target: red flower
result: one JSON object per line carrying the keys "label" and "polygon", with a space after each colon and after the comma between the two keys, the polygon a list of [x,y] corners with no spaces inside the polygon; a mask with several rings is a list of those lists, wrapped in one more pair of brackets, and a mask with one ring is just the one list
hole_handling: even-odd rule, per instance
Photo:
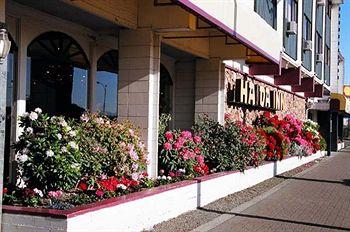
{"label": "red flower", "polygon": [[88,187],[86,183],[81,181],[78,185],[78,188],[82,190],[82,191],[86,191]]}
{"label": "red flower", "polygon": [[95,194],[97,195],[95,196],[102,197],[103,197],[104,193],[103,190],[99,189],[98,189]]}
{"label": "red flower", "polygon": [[7,194],[8,192],[8,190],[5,186],[3,189],[3,194]]}

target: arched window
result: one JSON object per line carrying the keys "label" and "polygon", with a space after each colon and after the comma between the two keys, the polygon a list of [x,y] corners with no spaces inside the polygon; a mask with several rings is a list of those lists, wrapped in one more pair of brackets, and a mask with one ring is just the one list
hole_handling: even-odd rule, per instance
{"label": "arched window", "polygon": [[110,50],[102,55],[99,59],[97,63],[97,68],[96,79],[97,83],[96,90],[96,108],[99,112],[107,115],[113,117],[117,116],[117,112],[118,98],[117,94],[118,92],[118,50]]}
{"label": "arched window", "polygon": [[170,114],[172,113],[173,93],[173,84],[170,73],[168,71],[162,63],[160,66],[160,86],[159,105],[159,114]]}
{"label": "arched window", "polygon": [[28,80],[27,87],[27,110],[32,110],[37,107],[42,108],[44,112],[54,115],[62,115],[70,117],[79,117],[83,111],[87,109],[87,83],[89,63],[86,55],[78,43],[72,37],[60,32],[47,32],[34,39],[28,47],[27,56],[28,54],[27,73]]}

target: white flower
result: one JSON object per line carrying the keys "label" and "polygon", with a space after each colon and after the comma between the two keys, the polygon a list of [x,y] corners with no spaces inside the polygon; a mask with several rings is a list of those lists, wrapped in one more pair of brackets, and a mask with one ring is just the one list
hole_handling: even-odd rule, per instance
{"label": "white flower", "polygon": [[168,176],[167,179],[170,180],[172,179],[171,176]]}
{"label": "white flower", "polygon": [[43,197],[43,192],[40,190],[36,188],[34,188],[33,191],[41,197]]}
{"label": "white flower", "polygon": [[27,133],[32,134],[33,132],[33,128],[32,127],[28,127],[26,130]]}
{"label": "white flower", "polygon": [[59,133],[58,132],[57,137],[60,141],[62,139],[62,135]]}
{"label": "white flower", "polygon": [[164,174],[161,178],[161,179],[166,180],[167,178]]}
{"label": "white flower", "polygon": [[50,157],[54,156],[54,152],[51,150],[47,150],[46,153],[47,157]]}
{"label": "white flower", "polygon": [[42,112],[42,109],[38,107],[34,110],[34,111],[39,114],[43,113]]}
{"label": "white flower", "polygon": [[79,148],[77,144],[73,141],[72,141],[68,143],[68,146],[73,149],[76,150]]}
{"label": "white flower", "polygon": [[68,135],[69,133],[69,136],[74,137],[76,136],[76,131],[72,131],[74,130],[70,131],[69,131]]}
{"label": "white flower", "polygon": [[18,161],[22,163],[27,161],[28,160],[28,156],[25,154],[17,156]]}
{"label": "white flower", "polygon": [[29,149],[28,148],[24,148],[21,152],[23,154],[28,154],[29,153]]}
{"label": "white flower", "polygon": [[69,127],[68,126],[67,122],[63,119],[60,118],[60,120],[58,124],[62,126],[62,128],[63,126],[65,130],[67,128],[65,127]]}
{"label": "white flower", "polygon": [[121,188],[121,189],[125,190],[128,188],[123,184],[119,184],[118,183],[117,188]]}
{"label": "white flower", "polygon": [[137,173],[132,173],[131,176],[132,179],[136,181],[139,179],[139,174]]}
{"label": "white flower", "polygon": [[157,179],[160,180],[161,178],[161,176],[158,176]]}
{"label": "white flower", "polygon": [[36,112],[32,112],[29,114],[29,118],[33,121],[37,120],[38,118],[38,114]]}
{"label": "white flower", "polygon": [[23,115],[23,117],[28,117],[29,115],[28,111],[27,113],[26,111]]}
{"label": "white flower", "polygon": [[62,154],[63,153],[67,153],[68,151],[67,147],[63,146],[61,149]]}
{"label": "white flower", "polygon": [[64,131],[68,132],[72,129],[71,128],[70,126],[64,126],[63,130],[64,128]]}
{"label": "white flower", "polygon": [[28,185],[25,184],[24,177],[20,178],[18,178],[16,182],[16,186],[20,188],[24,188]]}

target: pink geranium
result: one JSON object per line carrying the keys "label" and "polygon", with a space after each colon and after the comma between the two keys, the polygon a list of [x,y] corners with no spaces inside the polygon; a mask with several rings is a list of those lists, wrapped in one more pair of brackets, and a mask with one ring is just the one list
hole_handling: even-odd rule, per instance
{"label": "pink geranium", "polygon": [[197,136],[194,136],[193,141],[196,143],[201,143],[201,137]]}
{"label": "pink geranium", "polygon": [[164,149],[168,151],[172,149],[172,145],[168,142],[167,142],[165,143],[164,144]]}
{"label": "pink geranium", "polygon": [[168,141],[173,139],[173,133],[169,131],[165,133],[165,136]]}

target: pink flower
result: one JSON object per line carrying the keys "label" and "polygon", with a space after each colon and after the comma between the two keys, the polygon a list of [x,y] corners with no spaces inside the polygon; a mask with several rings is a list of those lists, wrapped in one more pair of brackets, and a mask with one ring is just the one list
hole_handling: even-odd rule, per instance
{"label": "pink flower", "polygon": [[168,140],[172,140],[173,139],[173,135],[171,131],[167,131],[165,134],[165,136],[167,139]]}
{"label": "pink flower", "polygon": [[134,149],[134,148],[133,144],[130,148],[129,153],[130,157],[135,161],[136,161],[140,158],[139,157],[137,153]]}
{"label": "pink flower", "polygon": [[95,194],[97,195],[95,196],[102,197],[104,194],[103,190],[99,189],[98,189]]}
{"label": "pink flower", "polygon": [[199,147],[195,147],[194,150],[194,151],[196,154],[200,154],[201,150]]}
{"label": "pink flower", "polygon": [[204,157],[201,155],[200,155],[196,157],[197,162],[200,164],[204,164]]}
{"label": "pink flower", "polygon": [[193,136],[195,137],[193,139],[195,143],[200,143],[201,141],[201,137],[197,136]]}
{"label": "pink flower", "polygon": [[50,191],[48,192],[48,196],[51,198],[60,198],[63,194],[64,193],[60,190],[56,190],[58,191]]}
{"label": "pink flower", "polygon": [[164,149],[168,151],[172,149],[172,147],[170,143],[168,142],[167,141],[164,145]]}
{"label": "pink flower", "polygon": [[134,130],[130,129],[129,128],[129,132],[130,136],[134,137],[135,133],[134,135]]}
{"label": "pink flower", "polygon": [[169,173],[170,178],[171,177],[175,177],[175,173],[171,171]]}
{"label": "pink flower", "polygon": [[179,150],[182,146],[179,142],[176,142],[173,147],[174,149],[175,150]]}
{"label": "pink flower", "polygon": [[182,137],[187,138],[191,138],[192,137],[192,133],[189,131],[183,131],[181,134]]}

